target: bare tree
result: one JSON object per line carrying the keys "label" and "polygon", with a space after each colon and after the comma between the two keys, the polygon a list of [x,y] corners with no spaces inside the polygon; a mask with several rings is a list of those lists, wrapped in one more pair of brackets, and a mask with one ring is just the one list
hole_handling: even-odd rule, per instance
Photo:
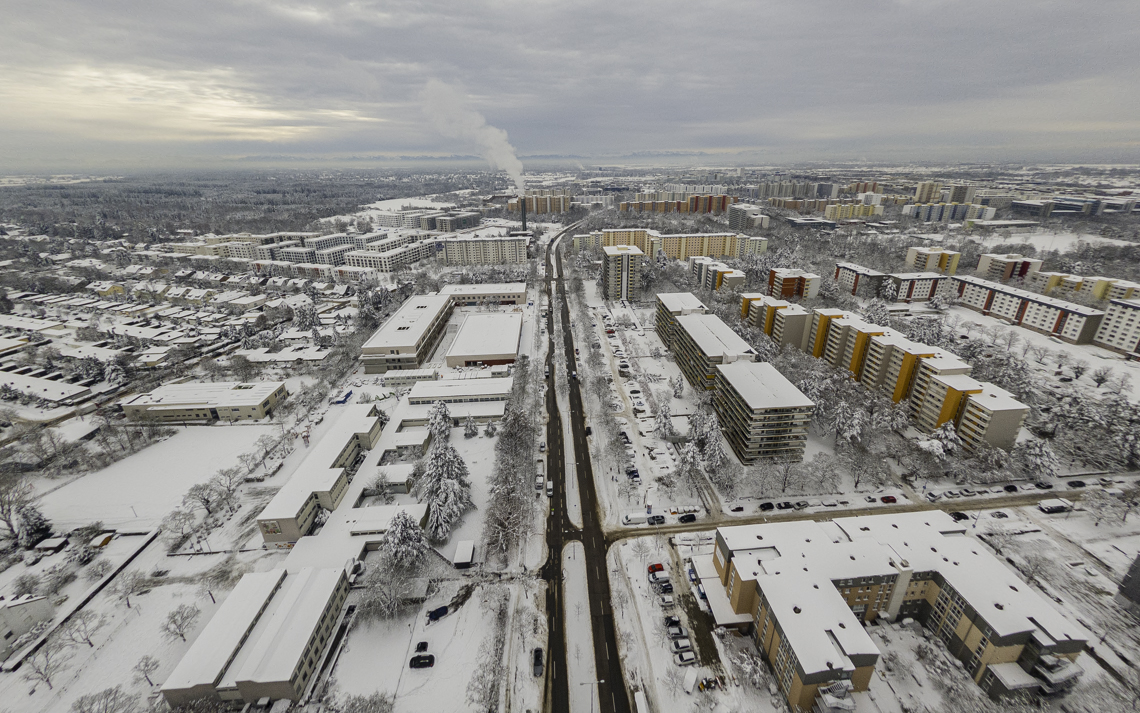
{"label": "bare tree", "polygon": [[1105,366],[1095,369],[1092,373],[1090,377],[1093,381],[1095,385],[1099,388],[1112,377],[1112,371],[1111,367]]}
{"label": "bare tree", "polygon": [[26,658],[23,664],[27,669],[23,675],[24,679],[33,682],[42,682],[52,689],[52,680],[60,673],[70,660],[70,654],[64,644],[52,638],[47,640],[34,654]]}
{"label": "bare tree", "polygon": [[165,636],[172,639],[177,638],[186,641],[186,635],[195,625],[200,615],[200,610],[196,605],[188,604],[182,604],[169,613],[161,628]]}
{"label": "bare tree", "polygon": [[88,609],[84,609],[75,613],[61,629],[60,636],[68,643],[75,645],[85,644],[94,649],[92,638],[106,623],[105,618]]}
{"label": "bare tree", "polygon": [[652,550],[652,548],[648,541],[643,538],[637,538],[631,545],[631,551],[643,564]]}
{"label": "bare tree", "polygon": [[149,586],[148,578],[140,572],[133,570],[128,572],[123,572],[115,581],[110,590],[116,597],[124,601],[127,607],[131,608],[130,597],[141,593],[147,590]]}
{"label": "bare tree", "polygon": [[1072,361],[1070,365],[1070,369],[1074,375],[1074,379],[1080,379],[1081,376],[1088,371],[1089,365],[1087,361],[1078,359]]}
{"label": "bare tree", "polygon": [[374,692],[368,695],[349,695],[329,710],[335,710],[339,713],[389,713],[393,712],[395,696],[389,693]]}
{"label": "bare tree", "polygon": [[6,479],[0,482],[0,521],[7,527],[12,538],[17,537],[17,515],[21,508],[31,503],[33,498],[33,488],[27,480],[20,478],[12,480]]}
{"label": "bare tree", "polygon": [[74,702],[71,709],[73,713],[135,713],[138,709],[138,695],[124,692],[120,685],[91,694],[83,695]]}
{"label": "bare tree", "polygon": [[149,655],[145,655],[141,657],[133,668],[136,680],[141,679],[145,680],[147,684],[153,686],[154,684],[150,676],[157,671],[161,663],[154,657]]}

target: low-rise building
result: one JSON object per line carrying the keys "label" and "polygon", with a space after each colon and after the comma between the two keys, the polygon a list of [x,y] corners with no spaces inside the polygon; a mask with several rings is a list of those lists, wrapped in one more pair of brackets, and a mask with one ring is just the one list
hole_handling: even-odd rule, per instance
{"label": "low-rise building", "polygon": [[13,647],[16,642],[40,622],[50,620],[54,614],[54,607],[47,597],[28,594],[9,598],[0,597],[0,661],[6,660],[14,651]]}
{"label": "low-rise building", "polygon": [[361,357],[366,373],[386,373],[389,369],[404,370],[421,368],[430,357],[443,334],[452,311],[452,298],[448,295],[431,294],[410,297],[364,344],[361,350]]}
{"label": "low-rise building", "polygon": [[683,315],[694,314],[703,314],[707,312],[705,305],[691,293],[657,293],[656,298],[657,306],[655,318],[655,331],[666,349],[672,350],[674,346],[676,325],[676,318]]}
{"label": "low-rise building", "polygon": [[637,246],[619,245],[603,247],[602,284],[601,288],[603,298],[607,300],[636,300],[640,298],[640,286],[641,270],[644,253]]}
{"label": "low-rise building", "polygon": [[711,390],[716,387],[717,365],[740,361],[755,361],[755,351],[720,318],[710,314],[690,314],[675,317],[676,327],[674,332],[673,351],[679,368],[691,385],[696,388]]}
{"label": "low-rise building", "polygon": [[503,364],[513,364],[516,360],[520,345],[522,325],[522,314],[518,312],[504,313],[479,313],[468,314],[464,319],[446,354],[445,360],[447,367],[480,366],[489,366]]}
{"label": "low-rise building", "polygon": [[413,384],[408,396],[408,406],[430,406],[439,401],[446,403],[452,412],[453,424],[458,427],[461,423],[452,405],[469,403],[505,402],[509,398],[513,384],[513,378],[487,378],[483,379],[446,379],[435,381],[421,381]]}
{"label": "low-rise building", "polygon": [[516,305],[525,304],[527,300],[527,290],[525,282],[515,283],[448,284],[440,289],[439,294],[451,296],[453,305],[460,306],[476,306],[488,304],[493,305]]}
{"label": "low-rise building", "polygon": [[125,416],[134,420],[153,419],[162,422],[259,420],[268,416],[289,395],[284,382],[192,382],[165,385],[146,393],[130,397],[121,403]]}
{"label": "low-rise building", "polygon": [[770,364],[750,361],[717,364],[716,390],[713,401],[716,413],[727,440],[742,463],[750,464],[762,459],[802,460],[814,404]]}

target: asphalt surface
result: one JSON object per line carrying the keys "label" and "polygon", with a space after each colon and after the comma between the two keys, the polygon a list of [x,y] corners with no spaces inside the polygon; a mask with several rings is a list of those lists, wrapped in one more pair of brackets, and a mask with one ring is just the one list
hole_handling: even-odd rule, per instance
{"label": "asphalt surface", "polygon": [[[624,683],[613,615],[606,557],[607,543],[602,525],[585,431],[585,412],[578,381],[569,379],[569,412],[564,416],[569,419],[576,459],[575,474],[565,473],[562,415],[558,409],[553,379],[548,378],[546,404],[549,417],[547,427],[548,469],[554,488],[547,528],[548,559],[542,575],[548,584],[548,595],[550,670],[548,674],[548,709],[557,713],[569,710],[569,695],[566,671],[562,592],[561,550],[568,541],[580,541],[584,547],[596,671],[599,679],[598,686],[599,713],[629,713],[631,707]],[[565,350],[567,369],[575,372],[576,360],[566,290],[560,278],[554,286],[553,274],[563,275],[560,255],[548,246],[546,260],[547,305],[553,305],[552,290],[557,289],[562,309],[562,346]],[[565,483],[566,477],[577,477],[583,525],[580,530],[570,522],[566,508]],[[551,339],[546,364],[554,375],[554,347],[552,314],[546,322]]]}

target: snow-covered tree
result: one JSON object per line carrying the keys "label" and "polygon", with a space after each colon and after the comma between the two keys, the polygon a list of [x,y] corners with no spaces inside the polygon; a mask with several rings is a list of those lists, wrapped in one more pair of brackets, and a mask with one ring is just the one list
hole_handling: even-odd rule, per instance
{"label": "snow-covered tree", "polygon": [[143,655],[138,661],[133,668],[136,680],[141,679],[145,680],[149,686],[153,686],[154,684],[150,676],[156,672],[160,666],[160,662],[155,657],[148,655]]}
{"label": "snow-covered tree", "polygon": [[1060,462],[1050,446],[1046,441],[1038,439],[1031,439],[1020,443],[1015,446],[1012,459],[1029,477],[1035,480],[1043,480],[1047,481],[1055,478],[1060,469]]}
{"label": "snow-covered tree", "polygon": [[71,656],[64,644],[54,638],[49,638],[35,653],[25,659],[22,666],[25,670],[23,676],[25,680],[35,683],[41,682],[48,686],[49,691],[53,688],[52,682],[69,662]]}
{"label": "snow-covered tree", "polygon": [[1098,526],[1102,521],[1114,519],[1119,513],[1121,509],[1121,501],[1116,497],[1100,489],[1095,489],[1081,496],[1081,504],[1094,522],[1094,526]]}
{"label": "snow-covered tree", "polygon": [[200,616],[200,610],[196,605],[188,604],[182,604],[169,612],[161,627],[163,634],[172,640],[176,638],[186,642],[186,634],[192,630]]}
{"label": "snow-covered tree", "polygon": [[18,536],[18,514],[22,508],[30,504],[34,496],[34,491],[30,483],[25,478],[0,480],[0,521],[7,527],[10,536],[14,538]]}
{"label": "snow-covered tree", "polygon": [[657,437],[665,440],[675,435],[668,404],[664,403],[658,406],[654,424],[654,432]]}
{"label": "snow-covered tree", "polygon": [[325,709],[334,713],[393,713],[395,696],[389,693],[374,692],[366,695],[350,695],[341,700],[334,703],[330,706],[326,706]]}
{"label": "snow-covered tree", "polygon": [[122,690],[121,686],[115,686],[95,693],[87,694],[81,696],[73,702],[71,709],[72,713],[135,713],[139,708],[138,695],[128,693]]}
{"label": "snow-covered tree", "polygon": [[428,509],[427,533],[435,541],[444,541],[450,536],[453,526],[473,505],[470,495],[470,489],[469,484],[453,479],[447,478],[440,481],[438,489],[427,499]]}
{"label": "snow-covered tree", "polygon": [[452,421],[448,407],[446,403],[442,401],[436,401],[433,405],[429,412],[427,427],[431,435],[431,440],[433,447],[438,444],[444,444],[448,442],[450,438],[450,433],[452,426]]}
{"label": "snow-covered tree", "polygon": [[60,630],[60,635],[64,641],[76,645],[85,644],[94,649],[92,638],[106,623],[105,618],[100,616],[90,609],[82,609],[74,614]]}
{"label": "snow-covered tree", "polygon": [[694,442],[690,441],[682,448],[676,471],[677,482],[685,483],[691,490],[698,488],[705,477],[705,471],[700,452]]}
{"label": "snow-covered tree", "polygon": [[863,317],[868,323],[883,326],[891,326],[890,313],[886,302],[881,299],[872,299],[863,310]]}
{"label": "snow-covered tree", "polygon": [[17,513],[16,521],[19,545],[26,549],[30,549],[43,540],[51,536],[52,532],[51,524],[34,505],[28,504],[21,507]]}
{"label": "snow-covered tree", "polygon": [[669,381],[672,388],[674,398],[683,398],[685,380],[683,375],[679,374]]}
{"label": "snow-covered tree", "polygon": [[418,570],[428,553],[429,546],[422,530],[406,510],[401,510],[392,519],[379,548],[381,561],[385,567],[396,573],[409,573]]}
{"label": "snow-covered tree", "polygon": [[472,415],[469,414],[465,420],[464,427],[464,437],[469,439],[478,435],[478,429]]}

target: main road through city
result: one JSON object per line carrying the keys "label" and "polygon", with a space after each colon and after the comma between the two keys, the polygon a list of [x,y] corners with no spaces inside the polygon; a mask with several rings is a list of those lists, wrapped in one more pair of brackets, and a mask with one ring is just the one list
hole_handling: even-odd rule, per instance
{"label": "main road through city", "polygon": [[[612,609],[606,557],[606,542],[601,522],[585,430],[585,413],[578,382],[565,373],[558,376],[569,380],[569,419],[576,463],[575,474],[565,473],[562,414],[558,409],[555,386],[553,313],[546,319],[550,338],[546,364],[550,370],[546,390],[548,458],[548,473],[554,484],[547,527],[548,557],[542,574],[548,585],[547,598],[550,634],[547,709],[556,713],[569,713],[569,703],[562,591],[562,550],[567,541],[580,541],[584,548],[596,670],[599,681],[597,687],[600,713],[629,713],[630,705],[623,678]],[[553,280],[556,268],[559,279],[563,274],[560,254],[554,248],[557,238],[547,246],[545,286],[548,306],[554,306],[552,290],[557,290],[560,299],[563,347],[568,371],[574,371],[576,362],[568,302],[563,279]],[[570,520],[566,506],[566,477],[577,477],[583,525],[579,530]]]}

